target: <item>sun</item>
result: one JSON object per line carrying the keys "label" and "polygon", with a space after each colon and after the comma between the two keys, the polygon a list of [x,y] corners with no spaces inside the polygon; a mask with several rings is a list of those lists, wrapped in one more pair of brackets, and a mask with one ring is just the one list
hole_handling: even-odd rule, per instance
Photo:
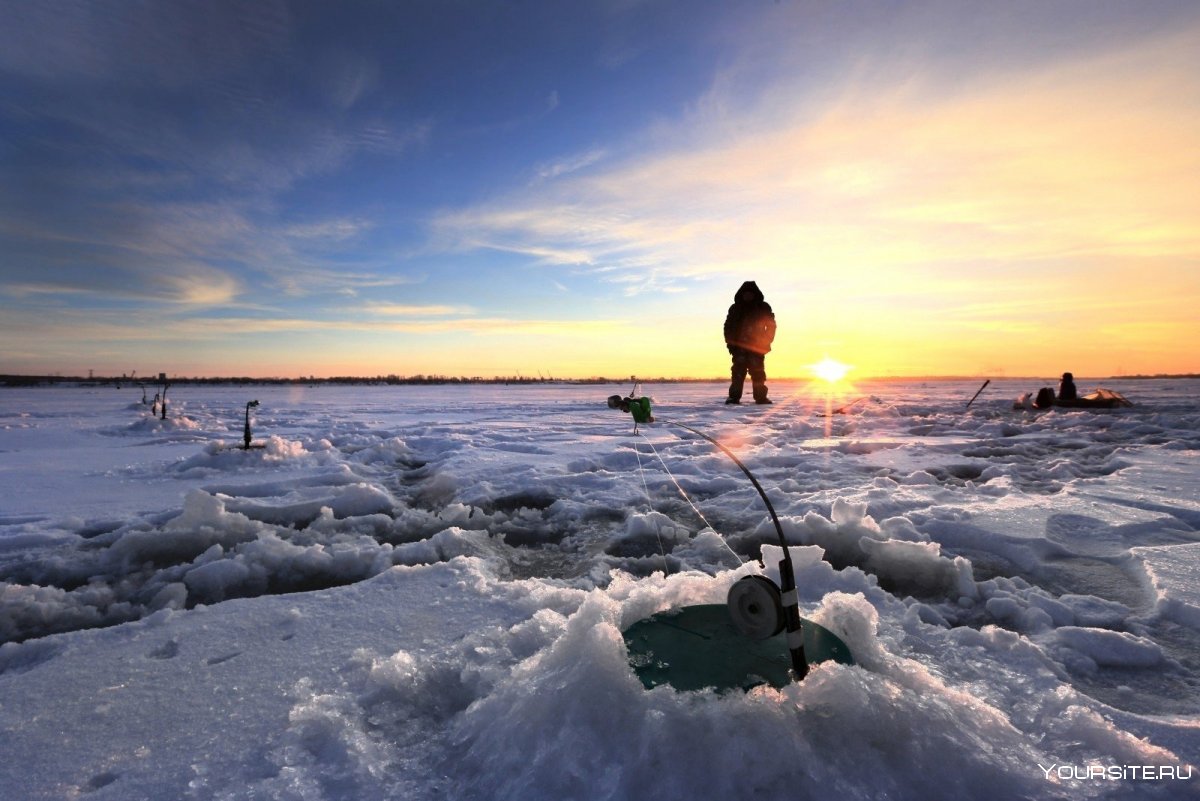
{"label": "sun", "polygon": [[810,371],[817,377],[833,384],[841,381],[852,368],[848,365],[844,364],[827,356],[819,362],[809,366]]}

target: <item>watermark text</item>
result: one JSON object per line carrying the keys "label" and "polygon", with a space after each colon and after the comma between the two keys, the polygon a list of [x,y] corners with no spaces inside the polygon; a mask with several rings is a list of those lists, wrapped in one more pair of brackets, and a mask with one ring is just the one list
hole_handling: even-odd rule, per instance
{"label": "watermark text", "polygon": [[1151,781],[1192,780],[1194,768],[1190,765],[1063,765],[1054,764],[1047,767],[1039,763],[1038,767],[1043,771],[1047,780],[1101,780],[1124,781]]}

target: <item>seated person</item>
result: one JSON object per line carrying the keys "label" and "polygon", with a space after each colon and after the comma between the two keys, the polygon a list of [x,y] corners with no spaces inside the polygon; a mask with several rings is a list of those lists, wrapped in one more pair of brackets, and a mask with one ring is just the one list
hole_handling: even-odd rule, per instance
{"label": "seated person", "polygon": [[1065,372],[1062,376],[1059,390],[1057,394],[1058,399],[1065,400],[1076,400],[1078,396],[1076,387],[1073,380],[1073,376],[1071,372]]}

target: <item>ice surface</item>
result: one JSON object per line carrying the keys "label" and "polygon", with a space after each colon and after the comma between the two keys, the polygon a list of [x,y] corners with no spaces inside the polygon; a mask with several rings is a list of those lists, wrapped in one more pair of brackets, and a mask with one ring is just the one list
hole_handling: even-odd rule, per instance
{"label": "ice surface", "polygon": [[1200,543],[1165,547],[1136,549],[1136,554],[1149,574],[1155,593],[1156,604],[1163,615],[1200,631]]}
{"label": "ice surface", "polygon": [[[1195,780],[1078,779],[1044,772],[1052,766],[1162,765],[1190,771],[1200,752],[1200,523],[1200,381],[1140,381],[1112,385],[1139,405],[1114,411],[1012,411],[1010,398],[1030,388],[999,380],[964,413],[978,382],[869,385],[847,415],[821,415],[855,398],[826,399],[806,386],[772,385],[775,407],[726,409],[715,384],[645,385],[659,420],[634,437],[630,419],[606,408],[603,399],[627,386],[256,388],[255,449],[240,450],[245,389],[177,386],[166,422],[112,387],[0,390],[0,680],[0,797],[295,799],[474,798],[1180,798],[1198,794]],[[849,642],[856,666],[824,665],[786,689],[727,695],[643,689],[627,665],[620,630],[648,614],[692,603],[721,603],[731,583],[748,572],[777,576],[781,547],[758,495],[728,458],[672,421],[703,429],[739,454],[770,494],[789,546],[802,611]]]}

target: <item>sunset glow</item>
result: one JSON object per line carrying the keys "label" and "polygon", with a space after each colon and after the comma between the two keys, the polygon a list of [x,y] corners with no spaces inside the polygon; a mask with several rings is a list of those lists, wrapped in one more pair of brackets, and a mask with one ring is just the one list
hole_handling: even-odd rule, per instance
{"label": "sunset glow", "polygon": [[817,377],[831,384],[841,381],[847,374],[852,367],[832,359],[827,356],[819,362],[810,366],[811,372]]}
{"label": "sunset glow", "polygon": [[[721,376],[729,369],[719,327],[738,285],[755,279],[775,311],[779,329],[767,365],[770,376],[803,378],[827,351],[854,365],[854,377],[918,375],[1096,375],[1200,372],[1200,192],[1200,6],[1185,3],[1105,4],[938,4],[921,0],[872,6],[716,3],[483,5],[467,16],[436,2],[409,20],[402,4],[295,7],[280,15],[256,4],[199,15],[166,3],[144,18],[112,13],[65,20],[38,4],[20,4],[0,33],[0,373],[303,375]],[[185,30],[189,48],[169,46]]]}

